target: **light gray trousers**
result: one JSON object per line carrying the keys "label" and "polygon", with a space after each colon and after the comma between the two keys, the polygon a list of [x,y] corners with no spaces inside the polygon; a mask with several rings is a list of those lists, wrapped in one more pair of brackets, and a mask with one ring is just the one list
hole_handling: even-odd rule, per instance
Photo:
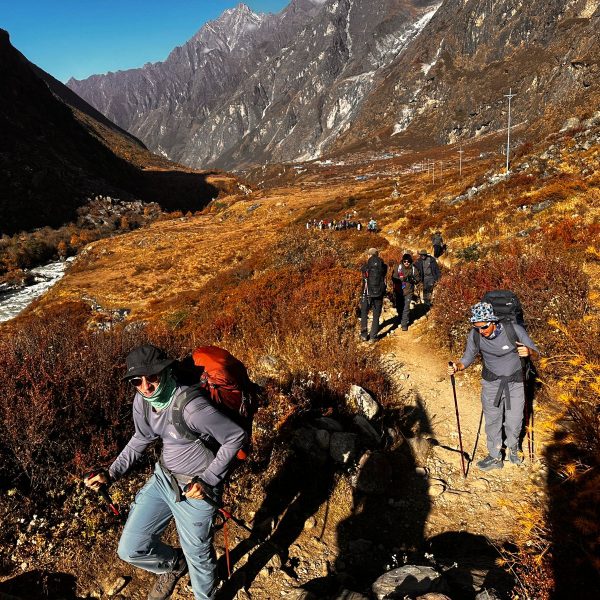
{"label": "light gray trousers", "polygon": [[500,385],[500,380],[490,382],[482,380],[481,400],[485,419],[485,427],[488,451],[493,458],[500,458],[503,440],[502,431],[504,426],[506,448],[517,448],[523,424],[524,410],[524,386],[522,382],[515,382],[509,383],[510,403],[511,408],[507,411],[504,395],[499,406],[495,408],[494,401]]}

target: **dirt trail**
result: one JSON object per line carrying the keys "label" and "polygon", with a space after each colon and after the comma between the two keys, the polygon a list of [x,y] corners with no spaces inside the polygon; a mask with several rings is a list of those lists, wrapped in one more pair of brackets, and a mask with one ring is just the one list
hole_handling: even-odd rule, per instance
{"label": "dirt trail", "polygon": [[[400,383],[415,406],[423,409],[430,432],[422,429],[413,446],[416,463],[425,468],[429,484],[430,508],[425,527],[425,538],[447,531],[466,531],[472,534],[483,535],[496,544],[511,539],[518,525],[513,507],[527,503],[530,493],[541,494],[540,488],[532,489],[532,483],[542,476],[543,464],[540,460],[540,435],[536,432],[535,457],[532,463],[527,457],[520,467],[505,461],[504,469],[483,473],[476,468],[475,462],[487,455],[485,430],[481,412],[479,374],[477,367],[456,375],[456,387],[464,452],[474,459],[471,465],[466,461],[467,479],[462,474],[455,409],[450,379],[446,372],[448,360],[459,358],[444,356],[432,349],[425,336],[433,325],[424,315],[406,331],[389,325],[381,332],[384,337],[381,341],[384,362],[388,365],[400,364]],[[390,322],[396,312],[389,306],[383,315],[382,322]],[[522,445],[527,455],[527,439]]]}

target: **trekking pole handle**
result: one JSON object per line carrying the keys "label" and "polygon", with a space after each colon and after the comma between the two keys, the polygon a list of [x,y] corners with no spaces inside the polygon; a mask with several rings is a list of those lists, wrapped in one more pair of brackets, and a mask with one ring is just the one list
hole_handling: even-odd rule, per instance
{"label": "trekking pole handle", "polygon": [[122,519],[123,517],[108,492],[108,487],[110,483],[110,476],[106,470],[102,468],[97,468],[92,470],[86,475],[85,480],[90,479],[99,474],[104,474],[108,481],[105,483],[100,483],[96,490],[98,494],[107,504],[113,514]]}
{"label": "trekking pole handle", "polygon": [[218,509],[220,509],[222,506],[215,498],[214,492],[212,488],[198,476],[195,476],[184,486],[183,491],[185,495],[190,491],[194,484],[199,484],[202,489],[203,495],[203,499],[208,503]]}
{"label": "trekking pole handle", "polygon": [[200,485],[204,493],[203,500],[218,510],[225,519],[230,519],[239,526],[251,533],[252,533],[252,530],[243,520],[236,517],[224,508],[223,504],[217,501],[214,496],[214,492],[212,488],[198,476],[195,476],[183,489],[184,494],[190,491],[191,487],[196,483]]}

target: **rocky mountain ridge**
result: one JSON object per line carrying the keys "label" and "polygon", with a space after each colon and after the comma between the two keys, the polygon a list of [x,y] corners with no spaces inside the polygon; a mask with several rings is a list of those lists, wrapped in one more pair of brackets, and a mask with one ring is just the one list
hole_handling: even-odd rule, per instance
{"label": "rocky mountain ridge", "polygon": [[506,95],[511,88],[517,95],[515,123],[526,123],[531,138],[573,115],[580,116],[600,98],[597,37],[600,3],[596,0],[554,0],[550,2],[506,0],[490,4],[488,0],[295,0],[277,15],[256,15],[242,3],[203,27],[189,42],[173,51],[165,62],[67,83],[70,87],[119,125],[142,139],[153,150],[188,165],[239,168],[265,163],[310,160],[332,152],[337,154],[368,146],[412,148],[452,143],[506,128]]}
{"label": "rocky mountain ridge", "polygon": [[294,0],[278,15],[256,15],[242,4],[206,25],[187,44],[174,50],[165,61],[133,70],[92,77],[82,81],[70,80],[67,85],[116,123],[143,139],[151,149],[191,166],[212,165],[229,168],[249,163],[315,158],[345,129],[374,85],[377,71],[396,57],[432,16],[439,3],[428,0],[346,0],[331,2],[312,0]]}

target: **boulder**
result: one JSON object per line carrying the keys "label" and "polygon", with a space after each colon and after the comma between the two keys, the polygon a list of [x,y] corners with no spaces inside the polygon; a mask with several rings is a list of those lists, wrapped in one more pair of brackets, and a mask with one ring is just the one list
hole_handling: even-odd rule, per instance
{"label": "boulder", "polygon": [[360,593],[344,589],[336,595],[332,597],[332,600],[368,600],[368,597]]}
{"label": "boulder", "polygon": [[363,415],[356,415],[353,420],[354,423],[357,427],[369,440],[379,444],[381,440],[381,436]]}
{"label": "boulder", "polygon": [[358,437],[355,433],[339,432],[335,432],[331,434],[330,451],[330,457],[336,462],[343,464],[350,464],[355,460],[357,452],[357,443]]}
{"label": "boulder", "polygon": [[561,129],[560,130],[561,133],[564,132],[574,129],[580,126],[581,123],[579,118],[575,117],[571,117],[565,121]]}
{"label": "boulder", "polygon": [[493,589],[484,589],[475,596],[475,600],[501,600],[501,596]]}
{"label": "boulder", "polygon": [[328,451],[330,446],[331,434],[329,431],[322,429],[318,429],[315,434],[317,443],[322,450]]}
{"label": "boulder", "polygon": [[336,420],[332,418],[328,417],[320,417],[315,420],[314,423],[316,427],[326,430],[330,432],[339,432],[343,431],[343,426]]}
{"label": "boulder", "polygon": [[380,407],[373,397],[365,390],[361,387],[356,385],[351,385],[347,399],[350,405],[364,415],[369,420],[375,417],[379,411]]}
{"label": "boulder", "polygon": [[427,566],[405,565],[384,574],[375,581],[372,587],[372,590],[377,600],[403,600],[406,595],[420,595],[432,592],[446,592],[446,584],[441,574],[434,569]]}
{"label": "boulder", "polygon": [[323,450],[320,445],[317,438],[317,430],[307,427],[301,427],[294,432],[292,440],[292,446],[297,449],[309,455],[319,462],[324,462],[327,457],[326,451]]}
{"label": "boulder", "polygon": [[414,461],[417,466],[425,467],[427,464],[428,457],[432,447],[432,443],[429,438],[417,437],[407,438],[413,457]]}

